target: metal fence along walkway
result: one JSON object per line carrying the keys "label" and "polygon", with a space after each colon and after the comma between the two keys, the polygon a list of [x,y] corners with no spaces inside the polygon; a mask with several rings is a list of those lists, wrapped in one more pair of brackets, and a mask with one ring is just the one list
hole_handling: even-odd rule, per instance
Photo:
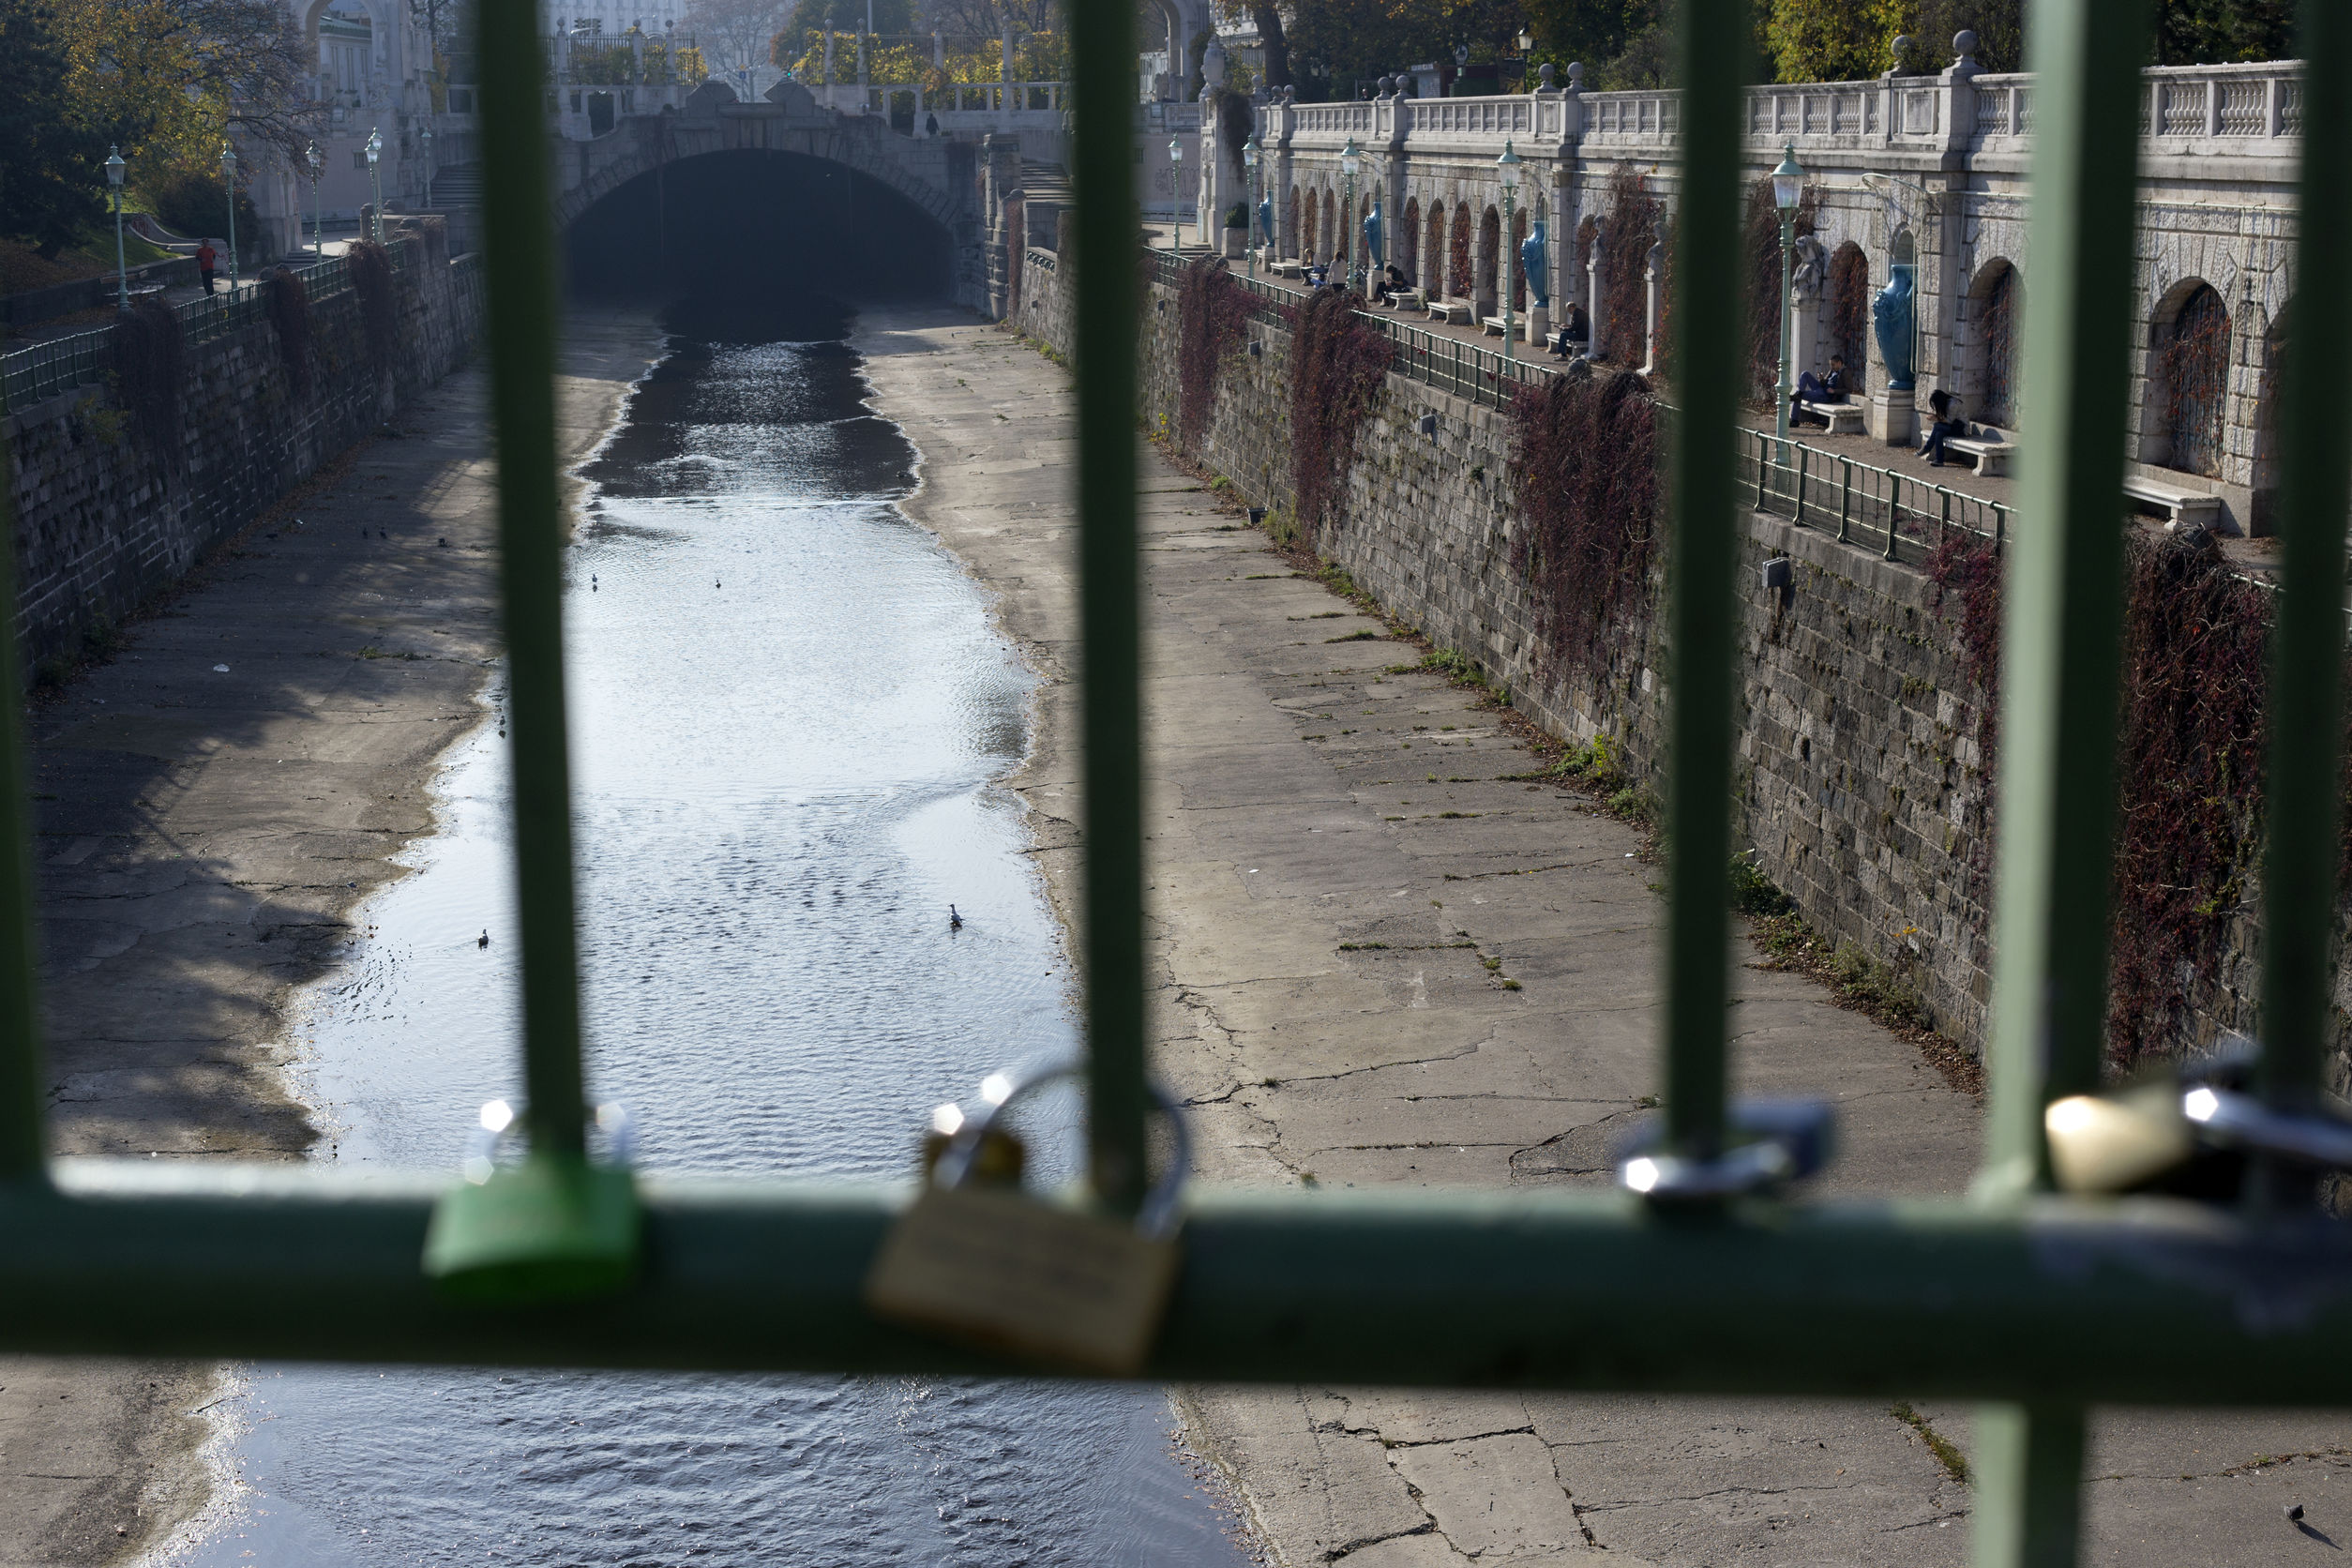
{"label": "metal fence along walkway", "polygon": [[[0,356],[0,410],[22,408],[69,388],[100,380],[113,369],[112,328],[108,327],[47,340]],[[170,308],[183,324],[189,346],[204,343],[229,331],[268,319],[267,281],[257,281],[253,286],[217,295],[204,295]],[[313,304],[351,289],[347,260],[338,256],[288,269],[303,282]],[[396,240],[388,248],[395,272],[407,269],[412,264],[413,241]],[[460,287],[475,287],[475,259],[460,256],[452,263]]]}
{"label": "metal fence along walkway", "polygon": [[[1734,0],[1683,0],[1675,421],[1670,463],[1668,885],[1660,1146],[1624,1168],[1618,1190],[1199,1191],[1182,1210],[1181,1270],[1142,1372],[1150,1378],[1977,1398],[1972,1523],[1980,1565],[2064,1564],[2074,1551],[2087,1407],[2098,1403],[2352,1404],[2352,1232],[2314,1206],[2313,1166],[2344,1158],[2346,1135],[2321,1096],[2337,893],[2346,447],[2329,376],[2352,342],[2352,299],[2321,286],[2299,299],[2280,429],[2287,589],[2279,605],[2267,784],[2261,1059],[2250,1087],[2199,1086],[2163,1124],[2251,1152],[2242,1200],[2060,1195],[2053,1186],[2050,1140],[2129,1114],[2101,1088],[2118,669],[2121,475],[2136,122],[2147,7],[2133,0],[2032,0],[2035,183],[2023,395],[2037,439],[2008,546],[1987,1151],[1974,1196],[1956,1201],[1804,1201],[1781,1182],[1819,1152],[1802,1121],[1728,1096],[1726,977],[1740,490],[1740,153],[1747,8]],[[528,1104],[513,1130],[528,1154],[471,1172],[388,1176],[234,1163],[50,1161],[45,1151],[22,734],[11,706],[0,754],[0,1348],[6,1350],[843,1371],[1020,1367],[875,1315],[864,1295],[877,1254],[911,1206],[905,1185],[667,1180],[595,1154],[580,1035],[554,444],[555,275],[535,10],[480,7],[488,247]],[[1131,1214],[1149,1186],[1138,647],[1131,8],[1073,6],[1077,412],[1078,425],[1089,1204]],[[2324,281],[2352,268],[2352,93],[2319,89],[2305,98],[2300,276]],[[2352,8],[2311,0],[2303,53],[2321,83],[2352,76]]]}

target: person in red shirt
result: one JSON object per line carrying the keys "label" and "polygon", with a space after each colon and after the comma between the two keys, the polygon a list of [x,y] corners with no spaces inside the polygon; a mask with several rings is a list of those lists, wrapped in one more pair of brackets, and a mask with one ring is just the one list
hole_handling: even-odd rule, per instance
{"label": "person in red shirt", "polygon": [[200,241],[195,256],[204,292],[209,295],[215,292],[215,279],[217,252],[209,240]]}

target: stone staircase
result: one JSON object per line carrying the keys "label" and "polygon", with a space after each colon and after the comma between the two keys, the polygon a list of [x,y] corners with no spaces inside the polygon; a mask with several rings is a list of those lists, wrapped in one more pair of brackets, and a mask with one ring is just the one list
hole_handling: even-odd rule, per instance
{"label": "stone staircase", "polygon": [[480,204],[482,173],[479,163],[447,166],[437,171],[433,179],[431,203],[426,211],[445,212],[477,208]]}

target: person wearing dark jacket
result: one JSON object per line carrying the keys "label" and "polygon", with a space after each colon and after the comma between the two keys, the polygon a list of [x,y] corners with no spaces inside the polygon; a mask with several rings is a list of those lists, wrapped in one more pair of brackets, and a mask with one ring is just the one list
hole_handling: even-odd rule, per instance
{"label": "person wearing dark jacket", "polygon": [[1918,454],[1929,459],[1931,466],[1942,467],[1946,440],[1965,433],[1966,422],[1954,416],[1954,401],[1947,391],[1939,388],[1930,394],[1929,402],[1933,418]]}
{"label": "person wearing dark jacket", "polygon": [[1550,352],[1554,357],[1568,358],[1587,352],[1590,339],[1589,318],[1581,306],[1572,302],[1568,307],[1567,314],[1555,337]]}
{"label": "person wearing dark jacket", "polygon": [[1790,420],[1791,426],[1815,423],[1828,429],[1829,421],[1826,417],[1804,413],[1802,406],[1807,403],[1827,404],[1842,403],[1847,400],[1849,389],[1842,356],[1832,355],[1828,378],[1817,378],[1809,370],[1801,374],[1797,386],[1791,391]]}

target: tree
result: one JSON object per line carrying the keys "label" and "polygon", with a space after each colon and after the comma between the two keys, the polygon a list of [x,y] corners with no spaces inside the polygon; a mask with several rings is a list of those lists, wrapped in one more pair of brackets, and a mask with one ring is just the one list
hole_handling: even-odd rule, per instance
{"label": "tree", "polygon": [[2220,64],[2291,57],[2295,50],[2293,0],[2161,0],[2157,21],[2154,59],[2160,65]]}
{"label": "tree", "polygon": [[1287,65],[1303,96],[1352,97],[1360,85],[1415,64],[1451,60],[1456,45],[1468,44],[1472,62],[1493,61],[1517,53],[1513,38],[1528,20],[1520,0],[1298,0],[1286,25]]}
{"label": "tree", "polygon": [[1916,13],[1916,7],[1898,0],[1774,0],[1766,32],[1777,80],[1784,83],[1852,81],[1877,76],[1892,65],[1891,41],[1905,31]]}
{"label": "tree", "polygon": [[53,30],[53,15],[47,6],[17,4],[0,8],[0,229],[34,247],[44,259],[52,258],[104,216],[102,163],[106,156],[106,140],[73,112],[65,87],[68,65],[64,45]]}
{"label": "tree", "polygon": [[683,20],[699,43],[725,68],[739,69],[766,62],[769,56],[769,42],[777,30],[785,9],[781,0],[688,0]]}
{"label": "tree", "polygon": [[1977,62],[1987,72],[2013,72],[2024,69],[2024,0],[1920,0],[1914,23],[1906,30],[1914,40],[1901,66],[1907,73],[1925,74],[1940,71],[1952,62],[1952,41],[1960,31],[1972,30],[1978,34]]}
{"label": "tree", "polygon": [[289,9],[275,0],[50,0],[66,58],[65,86],[73,113],[84,125],[147,166],[216,164],[228,131],[293,158],[320,132],[324,109],[305,97],[304,81],[313,63]]}

